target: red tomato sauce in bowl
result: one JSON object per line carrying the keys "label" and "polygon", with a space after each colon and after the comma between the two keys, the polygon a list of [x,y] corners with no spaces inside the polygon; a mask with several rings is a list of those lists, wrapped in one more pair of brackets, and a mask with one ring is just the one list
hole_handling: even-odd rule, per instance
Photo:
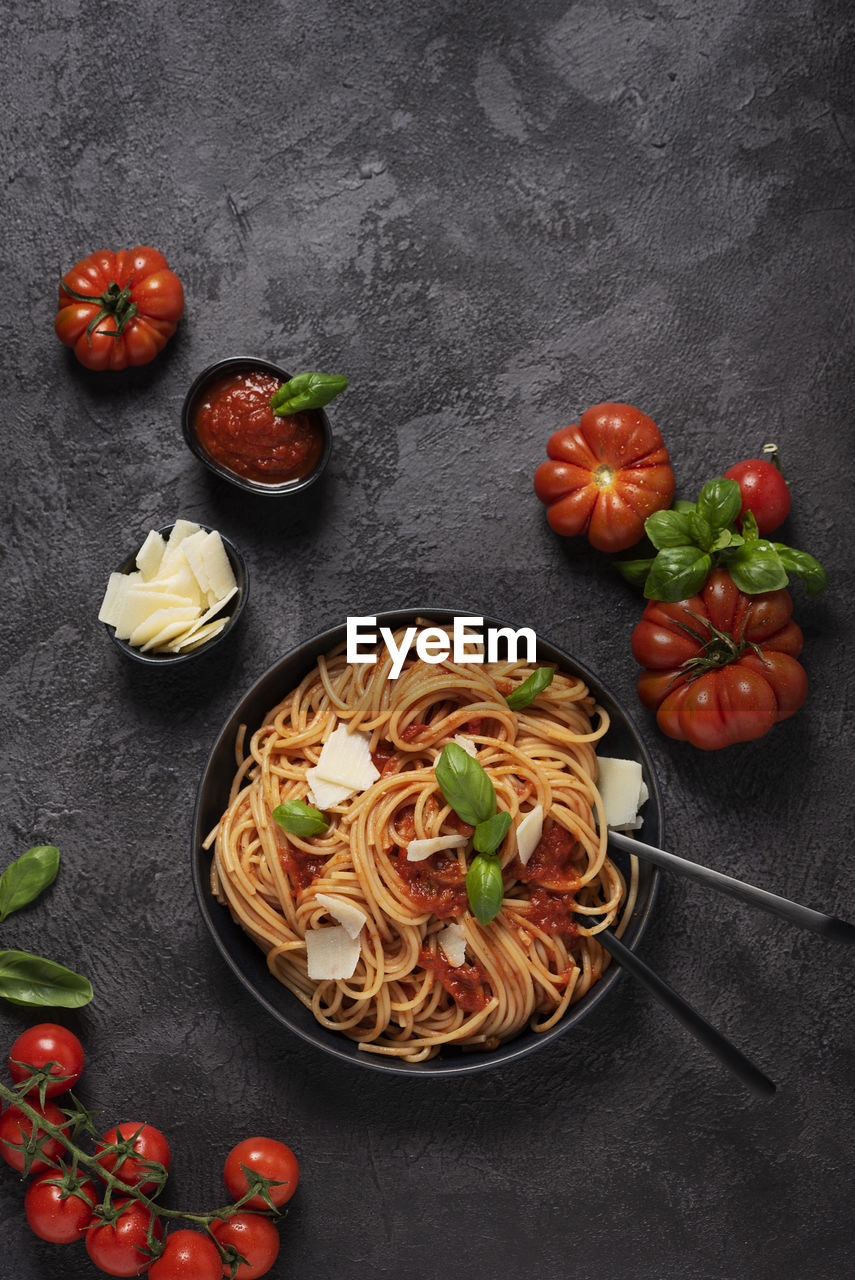
{"label": "red tomato sauce in bowl", "polygon": [[247,367],[227,370],[206,383],[198,394],[192,420],[192,428],[199,443],[213,461],[242,478],[264,484],[278,485],[303,479],[313,471],[320,461],[324,449],[325,433],[318,412],[309,410],[291,415],[275,416],[270,406],[270,399],[283,383],[282,379],[260,368]]}

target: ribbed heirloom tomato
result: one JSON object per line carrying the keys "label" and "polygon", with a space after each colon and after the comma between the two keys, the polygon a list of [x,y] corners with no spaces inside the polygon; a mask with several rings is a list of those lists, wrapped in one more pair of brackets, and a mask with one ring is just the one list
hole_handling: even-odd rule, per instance
{"label": "ribbed heirloom tomato", "polygon": [[158,250],[146,245],[129,250],[99,250],[84,258],[63,276],[59,289],[55,331],[65,345],[73,348],[78,360],[91,370],[117,370],[150,362],[163,348],[175,331],[184,309],[184,296],[181,282]]}
{"label": "ribbed heirloom tomato", "polygon": [[676,603],[650,601],[632,635],[634,658],[644,667],[637,684],[642,704],[656,712],[658,725],[667,735],[709,751],[764,736],[774,724],[794,714],[801,707],[807,692],[807,677],[797,658],[804,644],[801,630],[792,619],[792,599],[785,589],[749,596],[739,591],[725,569],[715,569],[698,595]]}
{"label": "ribbed heirloom tomato", "polygon": [[645,519],[656,511],[671,506],[675,484],[669,456],[659,429],[647,415],[625,403],[602,403],[589,408],[581,415],[580,423],[557,430],[547,443],[548,460],[540,464],[535,473],[534,486],[537,497],[547,506],[547,520],[556,533],[567,536],[586,535],[592,546],[610,554],[633,546],[643,536]]}

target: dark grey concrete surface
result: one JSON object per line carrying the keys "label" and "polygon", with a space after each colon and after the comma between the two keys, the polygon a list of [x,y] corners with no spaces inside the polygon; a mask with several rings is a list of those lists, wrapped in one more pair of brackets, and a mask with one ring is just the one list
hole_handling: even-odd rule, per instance
{"label": "dark grey concrete surface", "polygon": [[[91,0],[30,7],[5,1],[3,9],[3,605],[0,632],[3,864],[38,840],[60,845],[64,867],[48,898],[3,924],[1,945],[33,948],[86,970],[97,989],[93,1005],[70,1017],[90,1056],[83,1094],[105,1119],[148,1118],[173,1139],[172,1203],[219,1204],[221,1160],[240,1136],[271,1131],[293,1145],[303,1169],[274,1276],[413,1277],[418,1280],[567,1276],[628,1280],[772,1280],[852,1274],[853,955],[679,880],[666,880],[642,955],[778,1081],[775,1100],[756,1102],[628,979],[570,1036],[518,1065],[456,1081],[391,1080],[349,1068],[292,1040],[247,1000],[202,927],[190,883],[189,828],[196,784],[220,724],[242,691],[291,645],[353,613],[433,601],[527,621],[598,672],[644,725],[663,785],[671,848],[816,906],[855,916],[852,832],[851,523],[855,122],[851,7],[842,0],[648,0],[437,3],[113,4]],[[794,588],[811,688],[805,709],[763,741],[708,756],[662,737],[636,701],[629,637],[642,605],[597,554],[551,535],[530,484],[549,434],[599,399],[628,399],[655,417],[667,437],[681,495],[776,438],[794,494],[785,537],[826,561],[833,586],[815,603]],[[180,440],[179,409],[188,382],[211,359],[243,352],[348,374],[353,386],[330,410],[337,444],[323,487],[289,506],[248,500],[207,476]],[[95,619],[107,574],[148,529],[180,515],[220,526],[246,553],[254,584],[244,624],[228,647],[180,673],[148,673],[124,661]],[[86,373],[52,335],[56,277],[87,251],[145,243],[159,245],[186,283],[187,314],[167,351],[151,366],[119,376]],[[83,1251],[41,1244],[27,1230],[17,1176],[0,1170],[2,1280],[77,1280],[95,1274]],[[8,1043],[35,1015],[3,1005],[0,1038]]]}

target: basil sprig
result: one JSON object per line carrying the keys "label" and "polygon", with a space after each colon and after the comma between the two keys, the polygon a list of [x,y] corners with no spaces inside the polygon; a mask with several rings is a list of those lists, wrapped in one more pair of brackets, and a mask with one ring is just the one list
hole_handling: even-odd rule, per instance
{"label": "basil sprig", "polygon": [[270,403],[274,416],[282,416],[322,407],[347,388],[349,380],[341,375],[329,375],[319,372],[306,372],[294,376],[280,387],[271,398]]}
{"label": "basil sprig", "polygon": [[673,603],[700,592],[714,566],[726,567],[737,588],[749,596],[786,587],[791,572],[802,578],[809,596],[815,596],[827,586],[828,576],[820,563],[809,554],[760,537],[753,514],[747,510],[738,526],[742,495],[736,481],[719,476],[703,485],[696,504],[678,500],[671,509],[655,512],[645,522],[645,531],[654,554],[615,562],[618,570],[630,584],[642,587],[646,598]]}
{"label": "basil sprig", "polygon": [[278,805],[272,812],[272,818],[284,831],[302,837],[310,837],[324,833],[329,825],[321,811],[300,800],[289,800]]}
{"label": "basil sprig", "polygon": [[503,895],[501,864],[496,852],[511,826],[510,814],[497,811],[495,787],[480,762],[454,742],[444,747],[435,769],[436,778],[446,801],[463,821],[475,827],[473,839],[476,855],[467,871],[466,882],[467,896],[473,913],[482,925],[487,925],[495,918],[501,906]]}
{"label": "basil sprig", "polygon": [[506,702],[511,709],[517,711],[528,707],[540,693],[544,691],[552,682],[554,675],[554,669],[549,667],[539,667],[510,694],[506,696]]}
{"label": "basil sprig", "polygon": [[54,845],[39,845],[29,849],[7,867],[0,878],[0,922],[5,920],[9,915],[33,901],[41,892],[52,884],[59,870],[60,852]]}

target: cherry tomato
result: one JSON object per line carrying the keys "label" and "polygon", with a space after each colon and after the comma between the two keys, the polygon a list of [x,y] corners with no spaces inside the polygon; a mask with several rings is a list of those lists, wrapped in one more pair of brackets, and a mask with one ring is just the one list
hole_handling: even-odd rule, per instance
{"label": "cherry tomato", "polygon": [[738,519],[741,523],[747,509],[751,511],[755,517],[760,535],[765,536],[777,529],[789,513],[791,502],[790,491],[779,469],[766,459],[750,459],[736,464],[724,472],[725,478],[734,480],[738,483],[742,497],[742,505]]}
{"label": "cherry tomato", "polygon": [[220,1280],[223,1274],[223,1263],[220,1253],[210,1237],[194,1230],[182,1229],[169,1233],[163,1253],[151,1266],[148,1272],[149,1280]]}
{"label": "cherry tomato", "polygon": [[148,246],[139,246],[131,250],[98,250],[80,261],[63,276],[59,289],[55,330],[62,343],[73,348],[79,361],[88,368],[95,370],[118,369],[150,362],[174,333],[184,309],[184,298],[182,284],[160,252]]}
{"label": "cherry tomato", "polygon": [[[278,1208],[290,1200],[297,1188],[299,1173],[298,1162],[292,1150],[286,1145],[276,1140],[262,1137],[247,1138],[237,1144],[227,1156],[224,1168],[224,1177],[226,1188],[234,1201],[240,1200],[248,1191],[248,1182],[244,1167],[278,1184],[268,1188],[268,1193],[274,1206]],[[260,1194],[256,1194],[242,1204],[242,1208],[263,1210],[269,1207]]]}
{"label": "cherry tomato", "polygon": [[270,1218],[256,1213],[240,1211],[226,1220],[216,1219],[211,1225],[211,1231],[220,1245],[227,1249],[231,1247],[245,1259],[233,1274],[230,1260],[223,1261],[221,1274],[239,1280],[255,1280],[265,1274],[271,1268],[277,1257],[280,1243],[278,1230]]}
{"label": "cherry tomato", "polygon": [[713,570],[700,594],[674,604],[651,600],[633,633],[632,646],[635,659],[645,667],[637,682],[641,702],[656,714],[659,727],[671,738],[689,741],[701,749],[711,750],[764,736],[774,724],[796,713],[807,694],[807,677],[797,658],[804,644],[801,630],[791,618],[793,601],[786,590],[747,596],[738,590],[725,569]]}
{"label": "cherry tomato", "polygon": [[[33,1125],[29,1118],[13,1104],[0,1117],[0,1154],[9,1166],[21,1172],[25,1169],[25,1153],[21,1150],[13,1149],[14,1145],[26,1143],[32,1133]],[[31,1164],[29,1172],[36,1173],[56,1167],[57,1159],[66,1152],[64,1145],[58,1138],[48,1135],[39,1128],[38,1133],[43,1133],[38,1146],[42,1157],[36,1157]],[[33,1101],[28,1103],[38,1114],[54,1126],[66,1123],[66,1117],[56,1104],[47,1099],[43,1108]]]}
{"label": "cherry tomato", "polygon": [[[153,1214],[137,1200],[120,1200],[114,1202],[116,1208],[122,1210],[114,1222],[102,1221],[96,1217],[85,1233],[86,1248],[92,1262],[101,1270],[110,1275],[124,1277],[140,1275],[150,1264],[150,1254],[146,1253]],[[162,1231],[159,1219],[155,1218],[151,1228],[154,1239],[161,1239]]]}
{"label": "cherry tomato", "polygon": [[[137,1187],[145,1193],[155,1190],[163,1183],[152,1172],[145,1162],[152,1162],[162,1165],[168,1172],[171,1158],[169,1143],[163,1134],[153,1126],[139,1122],[125,1122],[106,1132],[96,1145],[95,1154],[103,1168],[117,1177],[127,1185]],[[126,1156],[103,1149],[120,1141],[132,1142],[132,1151],[141,1158],[135,1159],[130,1146]]]}
{"label": "cherry tomato", "polygon": [[[84,1051],[78,1038],[69,1030],[57,1024],[43,1023],[24,1031],[15,1041],[9,1053],[9,1071],[14,1083],[20,1083],[33,1073],[30,1068],[37,1071],[50,1065],[50,1075],[59,1077],[46,1084],[45,1097],[57,1096],[75,1085],[79,1079],[84,1066]],[[39,1091],[35,1087],[31,1093]]]}
{"label": "cherry tomato", "polygon": [[37,1236],[52,1243],[72,1243],[82,1235],[91,1220],[98,1197],[93,1182],[86,1180],[77,1182],[73,1188],[62,1175],[48,1170],[39,1174],[28,1187],[25,1197],[25,1214],[30,1227]]}
{"label": "cherry tomato", "polygon": [[675,484],[669,456],[658,427],[648,416],[628,404],[606,403],[593,406],[583,413],[579,424],[560,429],[551,436],[547,445],[548,460],[540,464],[535,473],[534,486],[537,497],[547,506],[547,521],[556,532],[564,536],[586,535],[592,546],[606,552],[617,552],[636,544],[644,533],[644,520],[654,512],[671,506]]}

